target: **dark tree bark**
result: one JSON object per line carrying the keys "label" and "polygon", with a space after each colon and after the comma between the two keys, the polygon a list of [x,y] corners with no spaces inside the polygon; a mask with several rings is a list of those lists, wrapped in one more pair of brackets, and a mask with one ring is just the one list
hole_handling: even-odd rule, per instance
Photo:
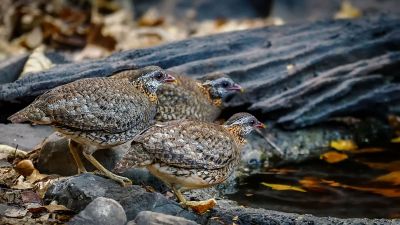
{"label": "dark tree bark", "polygon": [[[285,127],[296,128],[314,124],[336,116],[352,115],[360,113],[367,114],[384,115],[390,112],[399,112],[400,89],[398,71],[400,67],[400,19],[392,17],[381,17],[370,19],[325,21],[321,22],[255,29],[221,34],[198,38],[194,38],[146,49],[140,49],[117,53],[105,59],[64,64],[55,67],[47,71],[36,73],[14,82],[0,85],[0,107],[8,107],[7,115],[33,100],[38,95],[51,88],[85,77],[108,76],[118,71],[140,67],[153,64],[195,77],[201,77],[214,72],[224,72],[246,88],[246,93],[229,98],[226,103],[228,110],[248,110]],[[9,72],[1,70],[0,77]]]}

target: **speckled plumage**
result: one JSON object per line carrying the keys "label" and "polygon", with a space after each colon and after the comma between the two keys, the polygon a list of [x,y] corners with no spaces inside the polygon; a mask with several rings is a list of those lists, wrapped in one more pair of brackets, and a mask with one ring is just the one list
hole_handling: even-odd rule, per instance
{"label": "speckled plumage", "polygon": [[91,78],[83,79],[52,89],[40,96],[30,105],[8,118],[14,123],[29,121],[39,124],[48,124],[53,126],[60,132],[70,138],[69,147],[78,168],[78,173],[86,171],[77,151],[79,144],[84,146],[82,153],[93,165],[108,177],[124,185],[132,182],[127,178],[118,176],[112,173],[102,166],[92,155],[97,149],[110,147],[127,142],[140,132],[154,123],[154,117],[156,113],[157,98],[156,93],[158,87],[164,82],[174,82],[174,78],[158,67],[150,66],[135,71],[140,75],[134,82],[126,79],[104,78]]}
{"label": "speckled plumage", "polygon": [[241,115],[240,119],[254,120],[256,124],[250,125],[243,121],[243,126],[239,124],[230,124],[222,125],[192,120],[181,120],[159,123],[153,126],[134,138],[131,148],[123,158],[117,165],[115,169],[120,172],[128,168],[138,166],[145,166],[156,176],[167,183],[180,188],[189,189],[206,187],[220,183],[227,179],[239,162],[240,158],[240,152],[245,142],[244,136],[248,134],[250,131],[241,132],[245,126],[253,126],[261,124],[251,115],[246,113]]}
{"label": "speckled plumage", "polygon": [[59,131],[83,144],[89,144],[101,147],[111,146],[126,142],[131,139],[139,132],[152,124],[156,111],[156,104],[152,102],[142,89],[135,86],[135,84],[125,80],[121,80],[106,78],[87,78],[70,83],[53,89],[40,96],[30,105],[14,115],[39,124],[51,124]]}
{"label": "speckled plumage", "polygon": [[[165,84],[161,86],[157,92],[159,102],[158,104],[156,118],[157,121],[168,121],[182,119],[193,119],[205,121],[214,121],[220,114],[222,107],[222,98],[228,94],[240,90],[240,86],[234,83],[230,78],[224,77],[219,77],[212,81],[207,81],[203,83],[186,76],[173,74],[177,81],[177,82],[170,84]],[[138,76],[134,69],[130,71],[124,71],[113,76],[114,77],[120,79],[125,79],[134,80]],[[218,86],[220,82],[225,82],[228,87],[222,87]],[[235,88],[231,90],[225,88]]]}
{"label": "speckled plumage", "polygon": [[177,79],[177,84],[172,84],[164,85],[158,90],[159,104],[157,108],[156,121],[166,121],[182,119],[196,119],[204,121],[213,121],[217,118],[221,111],[222,101],[219,99],[212,99],[206,89],[197,81],[185,76],[175,76]]}

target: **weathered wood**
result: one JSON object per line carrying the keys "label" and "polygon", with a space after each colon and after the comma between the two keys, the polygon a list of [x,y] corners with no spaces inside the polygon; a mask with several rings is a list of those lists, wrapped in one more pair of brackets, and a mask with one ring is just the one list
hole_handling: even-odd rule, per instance
{"label": "weathered wood", "polygon": [[335,116],[365,114],[385,114],[397,107],[400,99],[400,79],[397,72],[400,66],[400,19],[392,17],[382,17],[370,19],[325,21],[305,24],[296,24],[279,27],[269,27],[190,39],[146,49],[140,49],[117,53],[105,59],[64,64],[11,83],[0,85],[0,107],[6,107],[13,103],[26,104],[36,96],[53,87],[86,77],[107,76],[118,71],[155,64],[168,69],[197,77],[220,71],[228,74],[246,88],[246,92],[227,100],[228,110],[247,110],[290,128],[302,127],[320,122]]}

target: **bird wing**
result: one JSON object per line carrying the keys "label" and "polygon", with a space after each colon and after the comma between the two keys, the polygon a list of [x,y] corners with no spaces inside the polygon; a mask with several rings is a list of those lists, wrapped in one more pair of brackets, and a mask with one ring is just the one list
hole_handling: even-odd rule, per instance
{"label": "bird wing", "polygon": [[129,81],[105,78],[89,78],[76,81],[56,88],[42,95],[38,101],[45,103],[45,109],[46,113],[51,119],[53,124],[60,126],[66,126],[86,131],[99,130],[103,130],[112,133],[122,132],[137,126],[141,126],[145,121],[149,121],[153,119],[155,112],[155,105],[150,102],[146,95],[134,87]]}
{"label": "bird wing", "polygon": [[222,126],[198,121],[183,120],[160,123],[153,126],[140,135],[136,136],[134,141],[142,144],[147,152],[152,155],[156,162],[162,162],[173,166],[185,168],[195,168],[216,169],[225,167],[230,162],[234,159],[234,154],[237,154],[237,146],[232,137]]}

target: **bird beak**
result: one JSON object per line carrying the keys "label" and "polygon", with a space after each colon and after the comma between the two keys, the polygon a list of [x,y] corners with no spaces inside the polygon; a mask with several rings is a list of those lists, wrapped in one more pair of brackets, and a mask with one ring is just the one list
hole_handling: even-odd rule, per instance
{"label": "bird beak", "polygon": [[265,124],[264,124],[260,122],[254,126],[259,129],[263,129],[266,128]]}
{"label": "bird beak", "polygon": [[176,78],[169,74],[168,73],[166,79],[165,77],[165,82],[168,83],[175,83],[176,82]]}
{"label": "bird beak", "polygon": [[236,84],[235,84],[231,87],[227,89],[230,90],[235,91],[244,92],[244,90],[240,85]]}

